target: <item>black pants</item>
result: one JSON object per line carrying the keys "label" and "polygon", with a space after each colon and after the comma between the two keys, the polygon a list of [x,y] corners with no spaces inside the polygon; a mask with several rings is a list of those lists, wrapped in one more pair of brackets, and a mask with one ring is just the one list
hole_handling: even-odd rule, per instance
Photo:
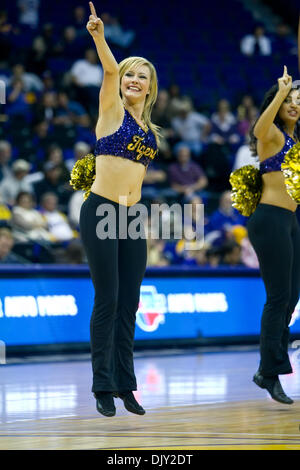
{"label": "black pants", "polygon": [[296,214],[286,209],[267,204],[258,204],[256,210],[250,217],[247,224],[249,238],[256,252],[259,262],[261,274],[265,287],[267,297],[261,320],[260,349],[261,358],[260,365],[260,373],[267,377],[282,374],[290,374],[292,370],[288,355],[289,325],[292,315],[299,298],[300,288],[300,230]]}
{"label": "black pants", "polygon": [[[80,217],[80,231],[88,262],[95,291],[94,305],[91,318],[90,326],[93,379],[92,392],[107,391],[128,391],[137,389],[133,360],[133,350],[136,314],[139,304],[140,288],[146,267],[147,253],[146,239],[142,237],[134,239],[119,233],[119,210],[126,211],[128,223],[125,229],[136,216],[128,216],[128,208],[91,192],[89,196],[82,206]],[[116,216],[116,237],[101,239],[98,235],[104,231],[101,223],[107,216],[107,212],[97,216],[95,211],[104,209],[107,203]],[[105,230],[114,229],[110,220],[110,226],[106,225]]]}

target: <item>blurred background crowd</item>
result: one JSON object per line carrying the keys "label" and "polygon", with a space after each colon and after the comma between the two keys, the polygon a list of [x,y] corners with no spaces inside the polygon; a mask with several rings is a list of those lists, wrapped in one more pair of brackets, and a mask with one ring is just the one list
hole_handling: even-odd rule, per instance
{"label": "blurred background crowd", "polygon": [[[142,190],[142,201],[150,210],[151,204],[160,204],[158,234],[165,223],[171,226],[169,239],[151,237],[150,218],[148,234],[148,266],[183,265],[209,267],[258,267],[258,261],[247,237],[246,218],[241,216],[231,205],[229,177],[231,171],[247,164],[258,165],[257,159],[251,155],[248,145],[249,130],[257,117],[260,103],[265,92],[274,84],[286,64],[290,75],[297,77],[297,44],[296,33],[298,17],[290,14],[298,9],[294,0],[287,0],[279,12],[267,6],[270,2],[255,2],[255,13],[248,0],[220,0],[194,7],[188,1],[180,6],[153,0],[151,5],[125,8],[120,1],[110,2],[105,0],[95,7],[104,22],[106,38],[118,62],[128,55],[141,55],[152,61],[158,72],[159,94],[152,116],[153,122],[161,126],[163,136],[158,157],[149,167]],[[92,39],[85,28],[89,13],[88,2],[31,0],[18,0],[14,2],[0,2],[0,80],[5,86],[5,103],[0,104],[0,263],[52,263],[81,264],[87,262],[80,239],[79,216],[84,194],[80,191],[74,192],[69,183],[70,173],[76,160],[93,151],[95,143],[95,125],[98,114],[98,96],[103,74]],[[175,235],[177,221],[171,205],[188,203],[191,227],[199,227],[197,204],[204,204],[204,238],[191,246],[185,238],[177,239]]]}

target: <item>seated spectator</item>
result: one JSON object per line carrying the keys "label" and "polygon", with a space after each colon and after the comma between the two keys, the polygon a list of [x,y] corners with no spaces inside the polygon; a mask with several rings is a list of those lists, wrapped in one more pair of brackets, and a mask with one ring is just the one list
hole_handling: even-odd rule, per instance
{"label": "seated spectator", "polygon": [[[47,49],[46,45],[41,36],[36,36],[33,40],[26,62],[26,65],[29,71],[30,70],[35,74],[41,77],[47,68]],[[45,83],[43,83],[44,89],[45,87]],[[44,82],[44,80],[41,81]]]}
{"label": "seated spectator", "polygon": [[70,173],[66,165],[65,164],[64,159],[63,152],[60,146],[53,143],[48,148],[46,158],[46,162],[51,162],[55,165],[59,166],[61,169],[61,175],[60,180],[62,184],[64,183],[68,183],[70,178]]}
{"label": "seated spectator", "polygon": [[42,121],[38,122],[34,125],[34,132],[32,141],[35,149],[36,149],[36,160],[33,165],[34,165],[34,170],[38,169],[43,161],[46,159],[46,153],[48,148],[53,141],[53,137],[51,131],[51,127],[47,119]]}
{"label": "seated spectator", "polygon": [[222,256],[221,263],[222,265],[226,265],[228,267],[236,267],[243,266],[243,264],[241,258],[241,247],[237,242],[233,241],[228,241],[222,246],[221,251]]}
{"label": "seated spectator", "polygon": [[224,131],[236,124],[236,119],[234,115],[231,111],[231,109],[230,102],[226,99],[223,98],[218,101],[217,106],[217,111],[213,112],[211,116],[211,120],[212,124],[216,125],[218,128]]}
{"label": "seated spectator", "polygon": [[58,43],[55,48],[55,52],[57,53],[57,56],[62,58],[66,60],[73,61],[77,60],[80,55],[84,54],[85,44],[77,33],[76,27],[72,26],[68,26],[64,28],[61,40]]}
{"label": "seated spectator", "polygon": [[86,11],[84,7],[80,5],[78,5],[73,9],[71,22],[74,26],[76,30],[79,37],[88,37],[89,33],[87,32],[86,25],[87,19],[87,15]]}
{"label": "seated spectator", "polygon": [[149,167],[145,175],[142,188],[142,196],[148,198],[153,198],[157,197],[164,184],[167,180],[167,175],[160,164],[160,163],[153,161]]}
{"label": "seated spectator", "polygon": [[[184,207],[184,211],[183,215],[184,217],[183,224],[188,228],[194,233],[194,238],[197,234],[197,241],[203,240],[204,232],[204,227],[207,222],[205,214],[204,209],[203,199],[198,195],[192,194],[184,200],[186,203]],[[191,236],[192,239],[192,233]]]}
{"label": "seated spectator", "polygon": [[189,265],[202,266],[206,265],[207,261],[206,256],[206,250],[209,245],[205,243],[204,236],[204,227],[205,221],[203,201],[202,198],[196,195],[192,195],[186,199],[186,203],[184,206],[182,223],[183,235],[182,239],[177,242],[176,247],[176,252],[181,258],[181,264]]}
{"label": "seated spectator", "polygon": [[[51,186],[43,192],[49,191],[56,192],[58,196],[63,212],[67,212],[67,206],[70,198],[73,193],[73,189],[69,183],[70,179],[70,172],[65,164],[63,152],[60,146],[55,144],[51,144],[47,151],[46,160],[44,164],[44,169],[48,168],[47,174],[47,178],[48,182],[44,180],[44,185],[42,181],[43,179],[43,173],[41,179],[36,179],[37,182],[34,188],[39,188],[39,181],[42,188],[44,188],[46,182],[46,187],[49,186],[49,179],[51,179],[52,188],[51,190]],[[55,168],[51,168],[52,165]]]}
{"label": "seated spectator", "polygon": [[35,106],[34,111],[34,120],[35,124],[42,122],[46,122],[52,125],[54,119],[57,114],[57,93],[54,91],[45,91],[39,101]]}
{"label": "seated spectator", "polygon": [[244,265],[247,267],[255,269],[259,269],[259,264],[257,256],[251,243],[248,237],[246,237],[242,240],[241,245],[241,259]]}
{"label": "seated spectator", "polygon": [[0,264],[20,264],[29,263],[29,261],[14,253],[12,251],[14,244],[14,240],[10,226],[1,225],[0,228]]}
{"label": "seated spectator", "polygon": [[40,209],[41,213],[46,221],[48,230],[52,236],[54,241],[59,242],[65,241],[69,241],[77,237],[78,235],[71,227],[65,214],[58,210],[58,198],[55,193],[47,192],[42,195],[40,203]]}
{"label": "seated spectator", "polygon": [[172,190],[179,196],[190,196],[193,194],[201,194],[201,191],[206,187],[208,182],[206,176],[198,163],[192,161],[190,148],[184,142],[177,147],[177,162],[170,165],[169,170],[169,180]]}
{"label": "seated spectator", "polygon": [[245,237],[247,236],[247,228],[241,225],[235,225],[233,226],[227,230],[226,237],[227,235],[227,240],[232,240],[236,242],[240,245]]}
{"label": "seated spectator", "polygon": [[91,152],[91,147],[86,142],[78,141],[80,142],[76,142],[73,148],[73,150],[74,158],[66,159],[65,164],[69,171],[71,172],[76,162],[90,152]]}
{"label": "seated spectator", "polygon": [[59,204],[65,209],[66,205],[67,205],[70,194],[66,194],[66,190],[62,185],[61,176],[62,178],[62,168],[58,165],[53,162],[49,161],[44,164],[43,171],[43,178],[39,181],[33,184],[33,187],[36,199],[39,205],[43,194],[49,192],[54,192],[57,196],[59,200]]}
{"label": "seated spectator", "polygon": [[293,55],[297,55],[297,42],[296,38],[292,34],[290,28],[286,23],[281,22],[277,25],[275,34],[272,40],[272,53],[276,58],[276,56],[283,60],[286,56]]}
{"label": "seated spectator", "polygon": [[193,240],[187,239],[184,237],[176,243],[176,253],[180,258],[180,262],[177,264],[188,266],[207,266],[207,256],[206,258],[207,245],[203,243],[203,240]]}
{"label": "seated spectator", "polygon": [[180,254],[176,252],[177,241],[172,239],[168,240],[164,240],[165,244],[163,252],[164,256],[168,261],[170,265],[174,265],[179,266],[182,262],[182,258]]}
{"label": "seated spectator", "polygon": [[208,138],[209,142],[202,158],[202,166],[208,178],[210,189],[215,192],[222,192],[230,187],[229,178],[235,154],[242,141],[242,138],[237,131],[236,120],[230,110],[230,106],[227,100],[221,99],[218,104],[218,108],[217,112],[213,113],[211,117],[211,132]]}
{"label": "seated spectator", "polygon": [[84,191],[80,190],[78,190],[73,193],[70,198],[68,206],[68,218],[70,222],[72,228],[76,230],[79,230],[79,224],[80,212],[82,204],[84,201]]}
{"label": "seated spectator", "polygon": [[9,222],[11,218],[11,211],[9,207],[4,203],[3,198],[1,192],[1,188],[0,190],[0,224],[3,224],[3,222]]}
{"label": "seated spectator", "polygon": [[[95,119],[95,115],[91,115],[87,113],[80,116],[80,120],[76,126],[76,141],[83,141],[87,143],[90,147],[94,147],[95,143],[95,132],[94,127]],[[70,145],[69,148],[71,148]],[[74,138],[73,141],[75,140]]]}
{"label": "seated spectator", "polygon": [[86,259],[83,246],[80,240],[71,240],[67,245],[60,248],[56,248],[55,253],[55,262],[61,264],[76,265],[86,263]]}
{"label": "seated spectator", "polygon": [[255,56],[259,55],[266,56],[271,55],[272,51],[272,46],[270,38],[265,35],[265,28],[261,25],[257,25],[254,30],[254,32],[243,37],[241,41],[240,46],[241,51],[244,55],[251,56]]}
{"label": "seated spectator", "polygon": [[24,83],[21,79],[15,78],[11,83],[7,90],[7,96],[6,113],[10,116],[21,116],[25,117],[27,121],[31,121],[32,115],[32,103],[29,98],[25,90]]}
{"label": "seated spectator", "polygon": [[10,23],[8,21],[7,10],[0,10],[0,62],[7,64],[9,63],[11,57],[11,53],[13,49],[13,43],[14,37],[18,37],[19,31]]}
{"label": "seated spectator", "polygon": [[236,119],[230,109],[230,103],[225,99],[221,99],[218,104],[217,112],[214,112],[211,117],[211,124],[212,122],[211,132],[209,137],[209,141],[216,143],[219,145],[227,145],[231,148],[241,143],[241,137],[237,129],[237,123]]}
{"label": "seated spectator", "polygon": [[171,120],[171,125],[177,137],[190,148],[190,150],[195,156],[199,156],[202,152],[205,141],[210,129],[210,123],[207,117],[193,110],[190,100],[186,100],[177,106],[177,116]]}
{"label": "seated spectator", "polygon": [[44,93],[49,92],[54,92],[56,91],[56,87],[55,80],[51,71],[46,69],[44,66],[42,76],[41,76],[43,83],[43,87]]}
{"label": "seated spectator", "polygon": [[[151,206],[151,217],[148,217],[148,222],[149,223],[145,224],[146,230],[146,234],[147,238],[151,238],[156,239],[160,238],[164,240],[173,241],[174,239],[178,239],[177,233],[181,226],[182,216],[182,212],[181,208],[179,204],[170,206],[165,199],[159,196],[158,198],[153,199]],[[181,230],[179,233],[181,234]]]}
{"label": "seated spectator", "polygon": [[29,26],[33,29],[37,29],[39,22],[39,12],[40,0],[17,0],[17,4],[19,11],[19,16],[18,20],[21,25]]}
{"label": "seated spectator", "polygon": [[82,244],[79,240],[71,240],[69,244],[67,246],[65,252],[65,263],[74,265],[75,264],[82,264],[86,262],[87,262]]}
{"label": "seated spectator", "polygon": [[[6,89],[9,83],[9,71],[6,67],[6,65],[4,62],[0,62],[0,78],[1,82],[0,95],[0,99],[1,99],[0,103],[3,104],[6,102]],[[1,11],[0,13],[0,20],[1,18]],[[1,39],[1,35],[0,37]]]}
{"label": "seated spectator", "polygon": [[77,95],[77,99],[82,105],[86,107],[87,111],[93,114],[97,111],[98,113],[99,89],[102,83],[103,73],[102,68],[99,63],[99,59],[95,50],[90,48],[85,51],[85,57],[76,61],[72,66],[69,73],[73,86]]}
{"label": "seated spectator", "polygon": [[232,205],[231,194],[229,190],[222,193],[219,200],[219,206],[217,210],[212,213],[206,226],[205,225],[205,230],[208,235],[209,232],[227,230],[231,229],[235,225],[240,225],[245,226],[246,224],[247,218],[241,215]]}
{"label": "seated spectator", "polygon": [[129,48],[135,38],[135,32],[132,30],[124,30],[120,24],[118,19],[106,12],[101,15],[104,26],[104,31],[105,37],[108,42],[125,49]]}
{"label": "seated spectator", "polygon": [[209,248],[208,246],[204,245],[204,246],[200,248],[197,250],[193,250],[193,255],[196,262],[196,265],[200,267],[208,267],[208,259],[207,252]]}
{"label": "seated spectator", "polygon": [[187,100],[188,101],[190,102],[190,98],[184,95],[182,95],[179,85],[176,83],[172,83],[169,87],[167,91],[168,91],[169,97],[168,112],[170,121],[175,117],[176,117],[183,104],[185,104]]}
{"label": "seated spectator", "polygon": [[56,56],[56,52],[55,49],[59,39],[58,36],[55,31],[54,25],[51,23],[44,23],[41,28],[41,33],[37,36],[42,43],[43,43],[45,51],[45,57],[47,61],[52,58]]}
{"label": "seated spectator", "polygon": [[254,103],[253,99],[251,95],[244,95],[240,103],[237,108],[237,128],[239,135],[246,136],[253,124],[258,114],[258,110]]}
{"label": "seated spectator", "polygon": [[33,191],[32,185],[27,181],[26,182],[26,177],[30,170],[30,164],[26,161],[22,159],[19,159],[14,161],[12,165],[12,175],[7,177],[3,179],[0,185],[0,189],[4,202],[12,207],[15,204],[17,195],[22,191],[32,193]]}
{"label": "seated spectator", "polygon": [[[59,155],[61,149],[58,147],[56,150],[55,147],[51,153],[50,151],[49,157],[46,163],[53,163],[58,166],[61,171],[59,182],[59,186],[57,195],[59,199],[60,210],[66,214],[67,214],[69,201],[74,192],[74,190],[70,184],[70,172],[66,166],[64,161]],[[58,158],[61,158],[60,163]]]}
{"label": "seated spectator", "polygon": [[207,263],[207,267],[215,268],[219,266],[221,262],[221,257],[220,248],[218,247],[212,246],[207,249],[206,254]]}
{"label": "seated spectator", "polygon": [[38,93],[42,92],[44,87],[42,81],[36,74],[27,72],[23,64],[15,64],[12,69],[12,74],[8,81],[10,86],[15,80],[20,79],[23,83],[25,92],[31,92]]}
{"label": "seated spectator", "polygon": [[175,162],[177,160],[176,159],[172,151],[172,147],[166,140],[162,138],[160,141],[159,146],[159,153],[160,157],[159,159],[162,166],[166,171],[171,162]]}
{"label": "seated spectator", "polygon": [[249,136],[247,133],[245,143],[239,147],[235,156],[232,171],[234,171],[246,165],[251,165],[257,168],[259,168],[259,161],[258,156],[256,160],[255,158],[250,150],[249,143]]}
{"label": "seated spectator", "polygon": [[19,242],[36,241],[45,241],[50,242],[54,240],[47,228],[47,223],[39,211],[34,208],[34,200],[32,194],[28,192],[22,191],[17,196],[15,205],[12,210],[12,216],[11,223],[15,240]]}
{"label": "seated spectator", "polygon": [[147,266],[167,266],[170,264],[168,258],[164,255],[165,241],[159,239],[157,240],[150,238],[147,241],[147,247],[148,251],[147,256]]}
{"label": "seated spectator", "polygon": [[157,125],[161,127],[161,132],[164,139],[168,140],[174,137],[175,131],[172,129],[170,115],[170,99],[168,91],[162,88],[158,93],[157,99],[153,108],[152,115],[152,121]]}
{"label": "seated spectator", "polygon": [[170,125],[170,121],[168,113],[168,108],[170,99],[168,91],[165,89],[161,89],[158,93],[156,102],[155,103],[153,107],[152,114],[151,114],[153,122],[163,128],[165,127],[169,127]]}
{"label": "seated spectator", "polygon": [[246,137],[250,130],[253,126],[258,116],[256,107],[252,107],[247,111],[247,115],[246,115],[242,118],[240,114],[239,120],[237,126],[237,130],[240,135],[244,137]]}
{"label": "seated spectator", "polygon": [[244,226],[234,225],[231,230],[232,240],[236,241],[241,247],[241,260],[244,265],[251,268],[259,269],[259,264],[257,256],[251,243],[248,237],[248,231]]}
{"label": "seated spectator", "polygon": [[[152,217],[148,214],[145,223],[144,221],[145,235],[147,240],[151,238],[152,239],[157,239],[159,238],[160,230],[160,217],[156,218]],[[159,204],[160,201],[153,201],[158,204]]]}
{"label": "seated spectator", "polygon": [[67,93],[63,91],[59,91],[57,97],[57,102],[56,115],[53,120],[53,124],[58,125],[70,126],[84,123],[84,119],[87,113],[84,107],[79,103],[75,101],[70,100]]}
{"label": "seated spectator", "polygon": [[12,155],[12,147],[9,141],[4,140],[0,140],[0,183],[2,182],[4,178],[11,176],[12,176],[12,172],[10,166]]}

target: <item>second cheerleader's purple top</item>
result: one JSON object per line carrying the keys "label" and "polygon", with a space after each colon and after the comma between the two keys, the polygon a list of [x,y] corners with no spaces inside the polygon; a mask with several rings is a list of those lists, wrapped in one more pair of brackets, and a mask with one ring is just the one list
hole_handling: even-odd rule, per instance
{"label": "second cheerleader's purple top", "polygon": [[286,133],[282,131],[284,135],[285,139],[285,143],[281,151],[274,155],[268,158],[261,162],[260,163],[260,174],[277,171],[281,171],[281,165],[283,162],[286,154],[293,146],[296,142]]}
{"label": "second cheerleader's purple top", "polygon": [[141,163],[147,167],[157,154],[158,151],[155,136],[151,130],[146,131],[141,127],[130,113],[124,108],[124,119],[119,129],[112,134],[97,140],[94,151],[94,155],[111,155],[124,158]]}

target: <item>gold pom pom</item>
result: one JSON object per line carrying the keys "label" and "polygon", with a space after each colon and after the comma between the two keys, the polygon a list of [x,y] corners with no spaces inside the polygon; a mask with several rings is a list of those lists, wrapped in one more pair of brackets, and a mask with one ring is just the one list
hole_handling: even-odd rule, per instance
{"label": "gold pom pom", "polygon": [[292,147],[286,154],[283,162],[281,166],[282,171],[285,179],[285,183],[287,192],[292,199],[298,204],[300,204],[300,142]]}
{"label": "gold pom pom", "polygon": [[87,199],[90,193],[90,189],[95,178],[95,156],[92,154],[88,154],[77,161],[74,166],[71,173],[70,185],[72,186],[74,190],[81,190],[85,191],[84,199]]}
{"label": "gold pom pom", "polygon": [[254,212],[261,197],[262,189],[262,180],[261,175],[258,169],[251,165],[247,165],[240,168],[231,173],[229,180],[232,187],[231,195],[232,201],[232,205],[244,216],[250,216]]}

